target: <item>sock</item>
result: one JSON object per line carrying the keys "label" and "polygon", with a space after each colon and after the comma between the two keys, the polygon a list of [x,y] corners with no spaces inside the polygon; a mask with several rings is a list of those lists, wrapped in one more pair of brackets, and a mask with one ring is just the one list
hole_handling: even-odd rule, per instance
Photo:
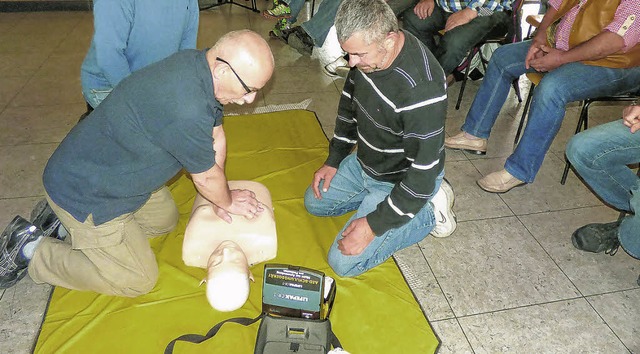
{"label": "sock", "polygon": [[23,246],[22,251],[23,255],[26,259],[31,260],[39,243],[40,243],[44,236],[39,236],[36,240],[29,242]]}

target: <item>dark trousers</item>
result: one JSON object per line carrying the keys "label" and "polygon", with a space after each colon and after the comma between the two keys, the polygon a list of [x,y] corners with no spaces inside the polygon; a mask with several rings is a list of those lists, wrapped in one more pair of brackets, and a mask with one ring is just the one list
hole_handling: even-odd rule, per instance
{"label": "dark trousers", "polygon": [[[511,26],[511,16],[509,12],[496,12],[490,16],[478,16],[467,24],[456,27],[442,36],[439,36],[438,31],[444,29],[447,20],[451,14],[444,11],[436,4],[433,13],[425,19],[418,18],[411,7],[403,13],[403,20],[404,28],[423,42],[432,52],[438,60],[447,75],[453,72],[456,67],[462,62],[471,48],[486,38],[491,38],[504,35],[509,32]],[[436,43],[436,36],[440,37],[438,42]]]}

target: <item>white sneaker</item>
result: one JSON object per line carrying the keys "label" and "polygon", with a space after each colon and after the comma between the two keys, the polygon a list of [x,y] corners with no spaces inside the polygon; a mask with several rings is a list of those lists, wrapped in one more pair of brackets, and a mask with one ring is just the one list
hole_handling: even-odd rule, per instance
{"label": "white sneaker", "polygon": [[433,207],[436,224],[430,234],[431,236],[442,238],[451,235],[455,230],[457,226],[456,217],[452,209],[454,204],[455,195],[451,186],[444,178],[439,189],[431,200]]}
{"label": "white sneaker", "polygon": [[334,77],[339,77],[346,78],[351,68],[349,66],[347,61],[343,57],[339,57],[339,58],[323,67],[323,71],[326,75]]}

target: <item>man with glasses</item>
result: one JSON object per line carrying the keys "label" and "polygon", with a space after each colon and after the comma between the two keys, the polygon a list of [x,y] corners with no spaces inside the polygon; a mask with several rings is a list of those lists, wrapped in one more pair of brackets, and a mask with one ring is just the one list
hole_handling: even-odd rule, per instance
{"label": "man with glasses", "polygon": [[[4,231],[0,246],[0,289],[12,286],[28,272],[34,281],[79,290],[88,290],[111,295],[134,297],[152,291],[158,276],[158,267],[147,238],[171,231],[177,223],[178,213],[166,183],[183,169],[189,173],[198,192],[214,205],[216,214],[227,222],[231,222],[231,216],[253,218],[263,210],[254,193],[246,190],[229,190],[224,171],[226,148],[225,134],[222,127],[223,105],[251,103],[273,74],[274,60],[268,44],[255,32],[244,30],[227,33],[209,50],[185,50],[138,71],[123,80],[92,114],[73,128],[53,154],[46,166],[43,178],[47,203],[40,203],[30,222],[18,215]],[[68,232],[69,236],[63,241],[61,235]]]}

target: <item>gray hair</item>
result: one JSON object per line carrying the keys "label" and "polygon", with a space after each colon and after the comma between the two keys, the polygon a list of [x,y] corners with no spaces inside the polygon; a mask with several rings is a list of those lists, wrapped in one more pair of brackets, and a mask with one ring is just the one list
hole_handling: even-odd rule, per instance
{"label": "gray hair", "polygon": [[383,40],[389,32],[396,32],[399,30],[397,18],[387,3],[383,0],[344,0],[339,7],[336,15],[335,22],[336,30],[339,42],[343,43],[348,40],[351,36],[361,31],[366,45]]}

